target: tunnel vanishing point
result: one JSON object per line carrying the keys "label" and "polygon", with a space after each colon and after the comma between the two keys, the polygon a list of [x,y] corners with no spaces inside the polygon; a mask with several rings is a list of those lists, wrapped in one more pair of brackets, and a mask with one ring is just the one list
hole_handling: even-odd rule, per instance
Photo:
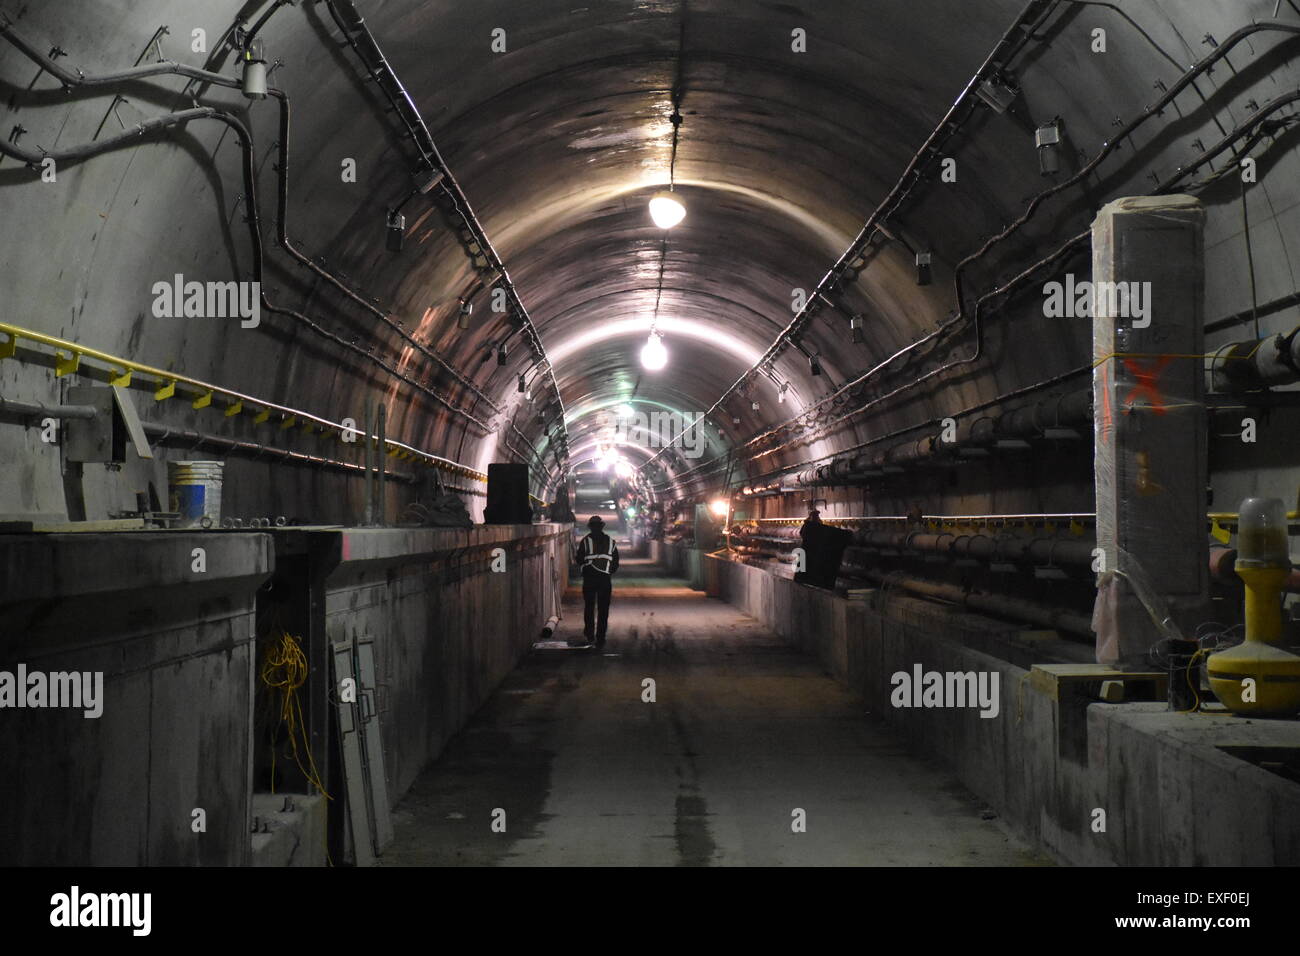
{"label": "tunnel vanishing point", "polygon": [[[1300,864],[1300,576],[1292,557],[1300,516],[1300,8],[1294,0],[593,0],[584,6],[547,0],[0,0],[0,864],[12,866],[399,866],[404,865],[1271,866]],[[600,588],[612,589],[605,635]]]}

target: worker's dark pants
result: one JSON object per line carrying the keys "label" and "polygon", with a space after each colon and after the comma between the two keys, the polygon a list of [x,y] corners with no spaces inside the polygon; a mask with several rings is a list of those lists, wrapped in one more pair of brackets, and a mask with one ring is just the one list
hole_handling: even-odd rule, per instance
{"label": "worker's dark pants", "polygon": [[584,636],[589,640],[603,641],[606,637],[609,611],[612,591],[612,576],[598,573],[584,577],[583,585],[584,609]]}

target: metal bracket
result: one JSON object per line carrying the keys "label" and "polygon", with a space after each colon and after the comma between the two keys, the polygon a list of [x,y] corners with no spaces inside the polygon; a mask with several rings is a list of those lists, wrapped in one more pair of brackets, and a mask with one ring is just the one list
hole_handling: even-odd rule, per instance
{"label": "metal bracket", "polygon": [[68,390],[69,403],[92,406],[98,411],[92,419],[69,419],[65,426],[65,448],[68,461],[76,462],[93,462],[120,463],[126,460],[125,446],[128,441],[134,446],[138,457],[142,459],[152,459],[153,455],[137,412],[126,390],[118,386],[74,386]]}

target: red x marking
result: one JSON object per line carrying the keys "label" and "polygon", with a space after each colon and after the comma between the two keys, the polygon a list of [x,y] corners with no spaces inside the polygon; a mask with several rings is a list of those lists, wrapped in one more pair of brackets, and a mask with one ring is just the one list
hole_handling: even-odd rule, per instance
{"label": "red x marking", "polygon": [[1162,371],[1172,360],[1173,356],[1165,355],[1146,363],[1136,359],[1124,359],[1123,364],[1135,381],[1134,386],[1125,399],[1125,404],[1131,406],[1138,397],[1145,396],[1149,399],[1150,407],[1154,413],[1163,415],[1167,412],[1161,395],[1156,386],[1156,381]]}

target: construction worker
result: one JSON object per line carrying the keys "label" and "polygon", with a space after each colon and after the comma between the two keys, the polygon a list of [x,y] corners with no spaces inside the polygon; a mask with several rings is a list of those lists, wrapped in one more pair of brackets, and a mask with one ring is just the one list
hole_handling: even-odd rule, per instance
{"label": "construction worker", "polygon": [[603,531],[604,521],[598,516],[592,516],[588,522],[589,533],[580,540],[576,554],[576,562],[580,565],[583,578],[584,616],[584,634],[587,644],[594,643],[597,648],[605,645],[609,610],[612,591],[612,576],[619,568],[619,555],[614,539]]}

